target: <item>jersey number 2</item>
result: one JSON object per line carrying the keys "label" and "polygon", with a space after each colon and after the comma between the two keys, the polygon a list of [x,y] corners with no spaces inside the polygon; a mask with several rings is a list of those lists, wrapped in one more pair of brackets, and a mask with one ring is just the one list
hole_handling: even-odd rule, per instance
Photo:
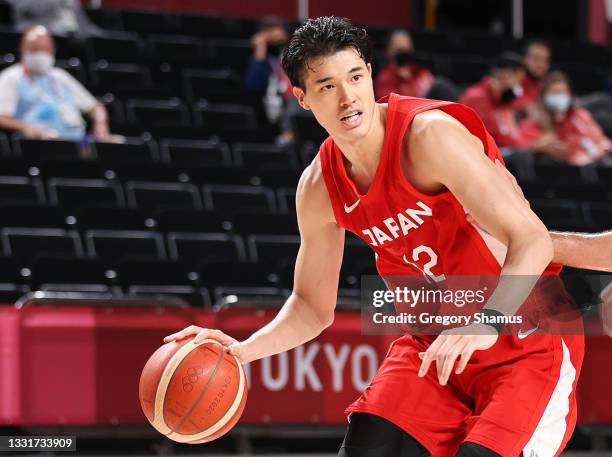
{"label": "jersey number 2", "polygon": [[[412,261],[408,260],[405,254],[402,257],[404,262],[418,269],[423,275],[428,283],[435,282],[440,282],[446,279],[444,274],[438,275],[434,274],[431,269],[437,265],[438,260],[438,256],[432,248],[424,245],[421,245],[413,249],[412,254]],[[422,268],[418,263],[423,263]]]}

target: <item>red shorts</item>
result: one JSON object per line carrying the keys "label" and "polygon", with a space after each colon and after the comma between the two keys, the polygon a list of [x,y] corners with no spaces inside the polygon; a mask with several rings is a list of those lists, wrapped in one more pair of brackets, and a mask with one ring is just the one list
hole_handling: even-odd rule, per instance
{"label": "red shorts", "polygon": [[434,362],[425,377],[419,378],[417,373],[421,363],[418,353],[426,350],[431,340],[412,336],[404,336],[393,342],[386,357],[370,385],[356,402],[347,408],[346,413],[365,412],[380,416],[396,424],[427,448],[433,457],[453,457],[464,440],[479,444],[505,457],[515,457],[524,452],[525,457],[552,457],[560,454],[574,430],[577,415],[575,390],[584,354],[584,335],[569,335],[557,336],[533,334],[522,339],[514,335],[501,336],[491,349],[475,352],[463,373],[458,375],[453,372],[446,386],[439,385]]}

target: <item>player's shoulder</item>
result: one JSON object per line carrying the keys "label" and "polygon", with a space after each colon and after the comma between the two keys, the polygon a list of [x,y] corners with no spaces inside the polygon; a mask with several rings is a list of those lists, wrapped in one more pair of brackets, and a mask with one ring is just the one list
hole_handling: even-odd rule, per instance
{"label": "player's shoulder", "polygon": [[462,123],[454,117],[440,109],[431,109],[416,114],[411,124],[409,129],[407,129],[405,138],[410,141],[415,140],[428,140],[437,139],[442,140],[446,138],[445,135],[452,135],[458,132],[465,132],[466,130]]}

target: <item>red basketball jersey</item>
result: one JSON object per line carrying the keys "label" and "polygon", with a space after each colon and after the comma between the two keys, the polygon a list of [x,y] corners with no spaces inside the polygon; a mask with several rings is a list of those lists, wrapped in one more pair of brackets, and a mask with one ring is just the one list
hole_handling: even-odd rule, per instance
{"label": "red basketball jersey", "polygon": [[[400,163],[400,149],[406,130],[417,113],[433,109],[440,109],[459,121],[474,135],[482,141],[485,153],[492,160],[498,159],[503,162],[500,152],[479,118],[471,108],[455,103],[400,96],[395,93],[379,100],[388,104],[384,142],[378,167],[367,193],[360,194],[346,172],[342,153],[330,136],[321,146],[319,153],[322,171],[337,223],[363,239],[377,254],[377,270],[381,276],[423,274],[439,278],[443,275],[499,275],[505,254],[505,247],[467,220],[465,210],[453,194],[448,191],[437,195],[426,195],[414,188],[404,175]],[[493,255],[499,248],[499,255]]]}

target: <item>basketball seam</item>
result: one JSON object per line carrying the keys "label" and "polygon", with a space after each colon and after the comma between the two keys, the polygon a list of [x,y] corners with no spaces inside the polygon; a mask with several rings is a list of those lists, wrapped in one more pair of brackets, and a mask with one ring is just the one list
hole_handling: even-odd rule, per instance
{"label": "basketball seam", "polygon": [[[187,419],[197,406],[214,378],[224,358],[225,352],[225,347],[221,346],[222,349],[219,355],[219,357],[214,368],[202,390],[190,408],[174,427],[169,427],[171,431],[165,435],[168,437],[173,433],[183,434],[176,431]],[[187,357],[192,351],[190,351],[177,366],[170,380],[168,385],[171,384],[176,373]],[[162,411],[165,411],[166,396],[164,399],[163,407]],[[193,349],[196,349],[200,346],[197,346]]]}

